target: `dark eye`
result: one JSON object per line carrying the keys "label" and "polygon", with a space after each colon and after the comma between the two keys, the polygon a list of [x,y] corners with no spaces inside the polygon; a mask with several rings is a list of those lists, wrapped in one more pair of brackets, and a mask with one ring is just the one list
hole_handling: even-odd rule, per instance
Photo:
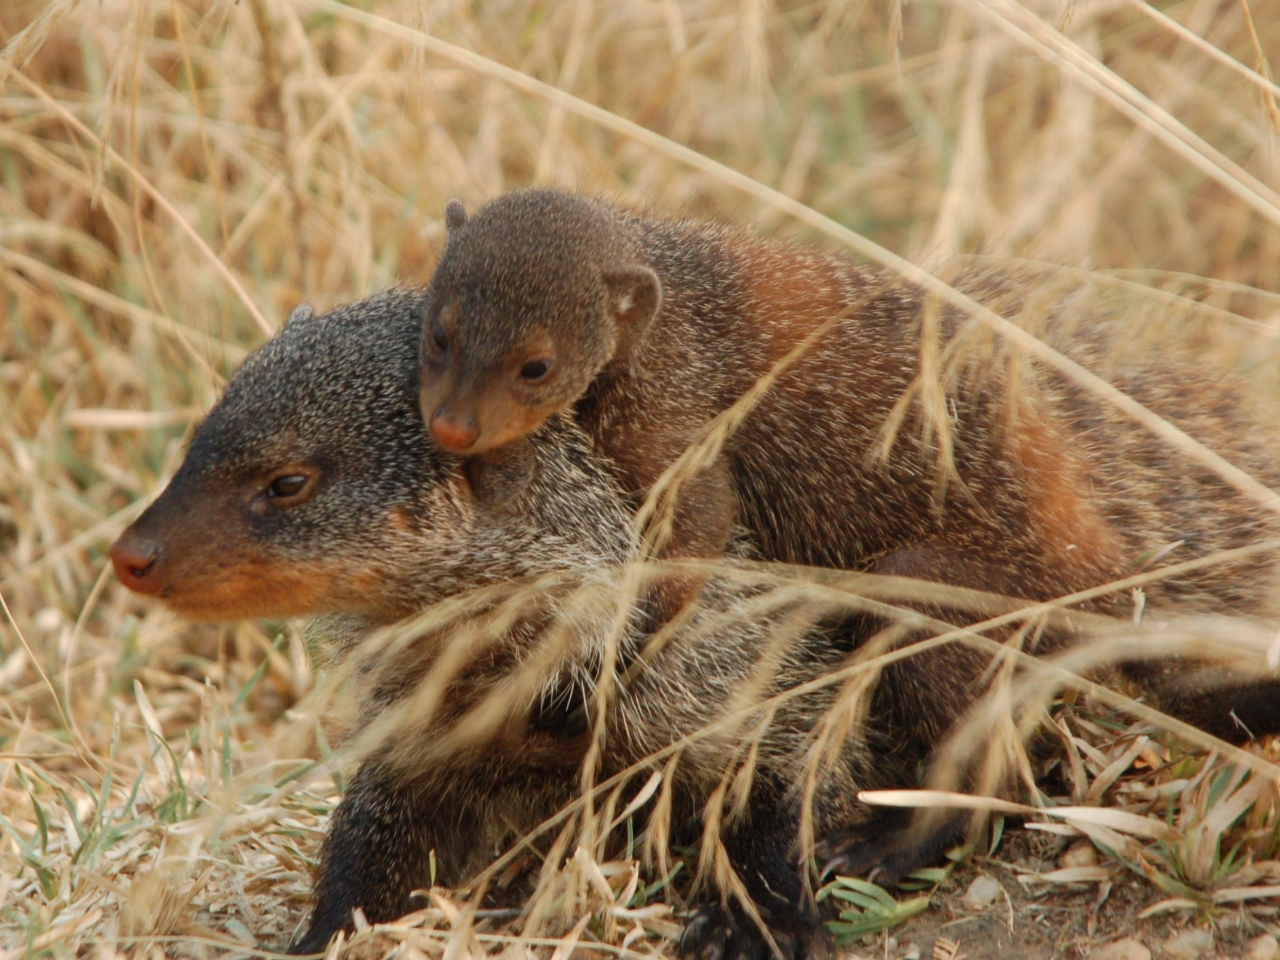
{"label": "dark eye", "polygon": [[442,325],[438,323],[433,326],[431,333],[431,342],[436,349],[441,352],[445,352],[448,348],[448,337]]}
{"label": "dark eye", "polygon": [[534,360],[525,363],[520,370],[520,375],[523,379],[531,381],[536,381],[541,379],[546,376],[550,368],[550,363],[546,360]]}
{"label": "dark eye", "polygon": [[279,477],[272,481],[267,489],[267,495],[270,500],[296,498],[306,488],[310,478],[304,475],[294,474]]}

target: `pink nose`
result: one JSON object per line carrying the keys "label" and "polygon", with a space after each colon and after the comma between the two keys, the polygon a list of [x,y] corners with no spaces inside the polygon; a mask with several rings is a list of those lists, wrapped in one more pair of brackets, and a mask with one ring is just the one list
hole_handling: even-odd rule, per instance
{"label": "pink nose", "polygon": [[473,419],[467,418],[456,420],[449,416],[441,409],[435,413],[430,422],[430,431],[432,436],[441,447],[456,453],[464,452],[475,444],[479,436],[479,431]]}
{"label": "pink nose", "polygon": [[119,580],[128,588],[136,592],[149,595],[158,593],[162,585],[157,568],[157,562],[160,552],[159,547],[146,541],[129,541],[125,536],[114,543],[109,552],[110,557]]}

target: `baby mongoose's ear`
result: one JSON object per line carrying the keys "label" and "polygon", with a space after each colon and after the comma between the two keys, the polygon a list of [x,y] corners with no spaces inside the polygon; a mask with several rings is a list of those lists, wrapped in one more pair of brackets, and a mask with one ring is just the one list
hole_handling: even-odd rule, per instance
{"label": "baby mongoose's ear", "polygon": [[491,511],[518,510],[517,499],[532,478],[537,454],[533,444],[528,438],[523,438],[491,451],[466,458],[464,462],[463,471],[476,502]]}
{"label": "baby mongoose's ear", "polygon": [[608,289],[609,307],[616,324],[619,350],[642,339],[649,325],[659,312],[662,302],[662,289],[660,280],[654,271],[642,264],[603,271],[603,278]]}
{"label": "baby mongoose's ear", "polygon": [[454,198],[447,201],[444,212],[445,223],[448,231],[453,232],[465,225],[467,221],[467,214],[464,205],[461,200]]}
{"label": "baby mongoose's ear", "polygon": [[314,316],[314,308],[309,304],[305,303],[301,303],[293,309],[286,320],[284,325],[287,326],[295,320],[306,320]]}

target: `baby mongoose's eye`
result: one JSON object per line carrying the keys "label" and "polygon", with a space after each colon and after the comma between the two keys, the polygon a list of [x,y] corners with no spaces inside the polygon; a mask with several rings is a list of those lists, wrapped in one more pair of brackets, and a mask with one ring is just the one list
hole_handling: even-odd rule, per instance
{"label": "baby mongoose's eye", "polygon": [[269,499],[278,501],[295,500],[306,491],[311,479],[309,476],[301,474],[288,474],[276,478],[267,487],[267,495]]}
{"label": "baby mongoose's eye", "polygon": [[533,360],[525,363],[522,367],[520,373],[522,378],[529,381],[538,381],[545,377],[549,371],[550,367],[550,362],[546,360]]}
{"label": "baby mongoose's eye", "polygon": [[438,351],[443,352],[447,350],[448,346],[448,338],[443,326],[438,323],[433,326],[431,333],[431,339],[434,346]]}

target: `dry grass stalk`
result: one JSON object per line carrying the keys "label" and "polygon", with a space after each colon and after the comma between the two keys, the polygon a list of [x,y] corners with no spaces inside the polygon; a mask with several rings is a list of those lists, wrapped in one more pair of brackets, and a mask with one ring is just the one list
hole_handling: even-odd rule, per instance
{"label": "dry grass stalk", "polygon": [[[0,586],[9,620],[0,635],[0,945],[10,951],[76,953],[101,940],[128,954],[256,954],[253,943],[285,944],[304,908],[310,859],[349,762],[407,720],[425,724],[434,686],[335,753],[331,696],[354,665],[316,669],[294,625],[189,627],[125,594],[105,570],[104,548],[175,468],[196,411],[207,409],[230,370],[303,295],[322,308],[392,283],[424,280],[436,256],[448,196],[474,202],[528,181],[563,183],[666,209],[798,225],[910,277],[999,333],[937,355],[909,403],[927,403],[944,468],[948,426],[940,388],[972,356],[1047,365],[1082,383],[1273,509],[1273,493],[1036,339],[1034,312],[1002,318],[911,263],[985,254],[1020,258],[1052,283],[1085,281],[1114,314],[1132,313],[1136,338],[1178,339],[1257,381],[1258,404],[1272,404],[1280,276],[1274,94],[1266,64],[1280,44],[1280,19],[1267,3],[1229,9],[1198,0],[1164,13],[1144,5],[1078,4],[1060,32],[1048,12],[1000,2],[943,7],[830,5],[828,9],[643,0],[613,13],[594,3],[432,9],[386,1],[366,11],[327,0],[22,2],[0,11],[0,310]],[[1272,752],[1190,753],[1149,726],[1101,727],[1071,706],[1053,715],[1076,803],[1121,806],[1126,818],[1057,814],[1169,894],[1160,909],[1274,898],[1279,878]],[[558,832],[518,936],[479,904],[436,890],[406,922],[358,931],[343,948],[355,954],[567,956],[573,944],[620,956],[666,950],[679,927],[663,902],[632,906],[638,890],[669,875],[670,783],[687,743],[620,778],[584,781],[585,800],[545,829]],[[1074,677],[1154,639],[1167,650],[1227,650],[1253,669],[1265,670],[1272,631],[1227,619],[1115,631],[1050,668],[1018,656],[1010,637],[1088,596],[1024,608],[994,598],[818,572],[741,567],[723,574],[773,586],[737,615],[764,616],[795,605],[872,611],[933,636],[917,646],[976,642],[1002,657],[978,732],[957,736],[955,772],[977,762],[983,787],[1007,781],[1010,761],[1036,804],[1021,740],[1064,682],[1154,724],[1153,712]],[[867,686],[886,664],[915,654],[887,634],[837,676],[837,705],[806,754],[815,774],[862,717]],[[489,606],[494,616],[452,636],[458,660],[501,631],[505,615],[559,587],[542,582],[436,609],[361,652],[363,657]],[[507,697],[526,698],[558,651],[554,643],[437,747],[444,752],[497,722]],[[631,594],[654,572],[637,565],[560,598],[566,612]],[[721,729],[769,722],[768,657]],[[727,763],[709,822],[736,813],[752,766],[750,750]],[[648,810],[649,828],[623,861],[610,861],[606,839]],[[715,449],[753,400],[749,397],[716,424],[679,470]],[[1186,567],[1172,563],[1105,588],[1124,592]],[[713,838],[703,864],[732,890]],[[1004,732],[1001,754],[979,749],[993,725]],[[947,619],[921,618],[910,601],[942,605]],[[500,885],[513,853],[477,882]]]}

